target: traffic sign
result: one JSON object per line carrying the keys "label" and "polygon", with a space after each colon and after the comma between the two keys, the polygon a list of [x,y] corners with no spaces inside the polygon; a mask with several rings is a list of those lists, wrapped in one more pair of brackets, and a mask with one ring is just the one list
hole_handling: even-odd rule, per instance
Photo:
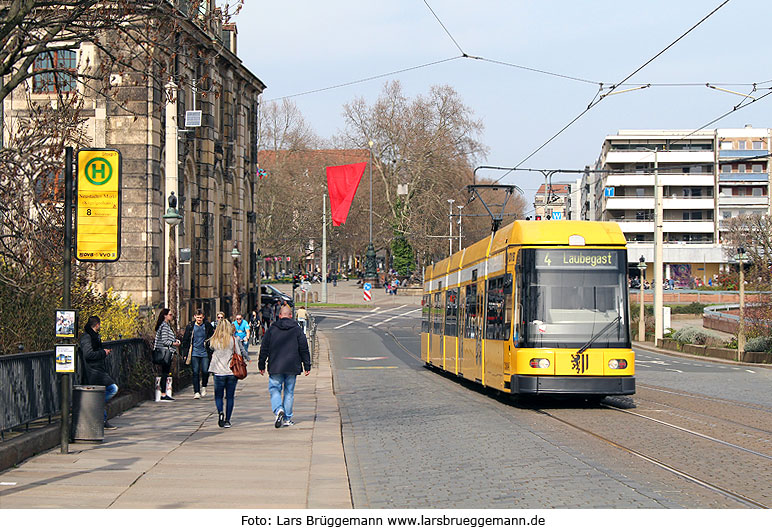
{"label": "traffic sign", "polygon": [[76,228],[76,260],[87,262],[115,262],[120,258],[121,252],[121,153],[116,149],[88,149],[78,151],[77,156]]}
{"label": "traffic sign", "polygon": [[372,300],[372,296],[370,291],[369,290],[365,290],[363,293],[363,297],[364,301],[368,302]]}
{"label": "traffic sign", "polygon": [[552,219],[555,220],[560,220],[562,219],[562,215],[563,213],[559,211],[553,211],[552,215]]}
{"label": "traffic sign", "polygon": [[365,282],[363,286],[363,290],[368,291],[369,291],[372,289],[372,285],[368,282]]}

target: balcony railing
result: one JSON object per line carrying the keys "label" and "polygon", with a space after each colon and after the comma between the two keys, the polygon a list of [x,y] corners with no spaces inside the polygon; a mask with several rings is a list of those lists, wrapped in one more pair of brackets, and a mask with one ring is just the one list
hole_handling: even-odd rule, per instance
{"label": "balcony railing", "polygon": [[769,179],[769,175],[764,172],[758,173],[748,172],[744,173],[736,172],[730,173],[719,173],[719,182],[767,182]]}

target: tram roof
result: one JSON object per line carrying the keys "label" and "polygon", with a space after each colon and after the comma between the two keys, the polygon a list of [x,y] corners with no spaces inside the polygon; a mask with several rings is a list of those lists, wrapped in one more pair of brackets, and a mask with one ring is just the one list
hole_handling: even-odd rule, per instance
{"label": "tram roof", "polygon": [[486,237],[426,268],[425,279],[434,278],[470,265],[502,252],[509,246],[569,245],[569,238],[578,235],[584,238],[585,246],[609,245],[616,246],[624,246],[627,242],[618,223],[612,222],[545,220],[546,221],[515,221],[502,228],[491,236]]}
{"label": "tram roof", "polygon": [[[569,238],[576,235],[583,237],[586,246],[599,245],[613,245],[624,246],[627,242],[619,225],[615,222],[575,221],[548,220],[546,221],[516,221],[500,230],[494,237],[494,244],[491,248],[491,254],[502,250],[508,245],[569,245]],[[504,239],[503,246],[499,233],[504,233]]]}

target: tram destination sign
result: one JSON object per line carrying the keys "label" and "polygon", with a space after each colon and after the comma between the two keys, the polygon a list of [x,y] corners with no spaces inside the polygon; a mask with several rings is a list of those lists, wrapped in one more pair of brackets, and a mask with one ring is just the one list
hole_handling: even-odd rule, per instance
{"label": "tram destination sign", "polygon": [[117,149],[87,149],[78,151],[77,156],[76,228],[76,259],[85,262],[115,262],[120,258],[121,252],[121,154]]}
{"label": "tram destination sign", "polygon": [[536,269],[558,269],[617,270],[619,266],[619,251],[615,250],[587,250],[538,249],[536,252]]}

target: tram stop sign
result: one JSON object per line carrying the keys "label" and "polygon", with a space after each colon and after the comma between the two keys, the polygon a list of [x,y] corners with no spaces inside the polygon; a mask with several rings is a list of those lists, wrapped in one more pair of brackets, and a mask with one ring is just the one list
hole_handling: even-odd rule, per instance
{"label": "tram stop sign", "polygon": [[87,149],[78,151],[77,156],[76,225],[76,259],[85,262],[115,262],[120,258],[121,252],[121,155],[118,150],[108,149]]}

